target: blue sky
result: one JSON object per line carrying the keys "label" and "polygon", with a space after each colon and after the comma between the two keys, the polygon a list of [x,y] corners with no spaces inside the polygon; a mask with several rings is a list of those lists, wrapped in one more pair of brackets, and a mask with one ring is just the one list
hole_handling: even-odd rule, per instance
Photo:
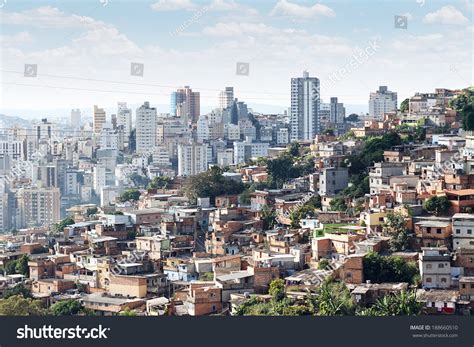
{"label": "blue sky", "polygon": [[[176,87],[188,85],[201,92],[203,109],[217,106],[217,92],[227,86],[234,86],[237,97],[254,105],[258,112],[258,105],[289,106],[289,78],[299,76],[304,69],[320,79],[323,101],[334,95],[354,109],[366,109],[368,94],[380,85],[388,85],[389,89],[399,92],[399,101],[417,91],[428,92],[438,87],[459,88],[473,84],[473,40],[472,1],[403,0],[399,1],[300,1],[285,0],[249,1],[215,0],[204,1],[188,0],[121,1],[115,0],[49,1],[30,1],[0,0],[2,57],[1,62],[2,89],[0,111],[90,108],[95,104],[108,108],[123,100],[135,105],[147,100],[156,105],[167,105],[170,92]],[[38,75],[34,78],[23,76],[24,63],[38,64]],[[130,62],[144,63],[144,76],[130,76]],[[250,62],[249,76],[236,76],[236,62]],[[408,21],[407,29],[394,28],[394,15],[404,15]],[[360,59],[355,68],[350,63],[357,54],[367,50],[372,53]]]}

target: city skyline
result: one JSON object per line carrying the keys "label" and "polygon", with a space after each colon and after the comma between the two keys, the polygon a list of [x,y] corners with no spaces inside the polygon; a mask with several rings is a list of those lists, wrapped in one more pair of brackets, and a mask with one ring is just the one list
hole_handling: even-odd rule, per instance
{"label": "city skyline", "polygon": [[[2,9],[2,114],[36,116],[35,112],[48,112],[54,109],[92,108],[94,104],[104,108],[114,107],[118,101],[125,101],[132,105],[139,105],[146,101],[153,105],[168,105],[171,92],[188,85],[201,94],[201,108],[206,111],[218,106],[218,93],[227,86],[233,86],[237,97],[259,111],[259,107],[290,108],[290,80],[307,70],[321,81],[321,95],[324,102],[329,102],[330,97],[336,97],[348,107],[348,113],[368,110],[368,95],[382,84],[397,92],[401,101],[418,90],[430,91],[437,87],[456,89],[472,85],[472,61],[470,57],[472,44],[472,5],[467,1],[444,1],[388,3],[383,9],[369,8],[365,5],[343,2],[292,2],[284,0],[265,3],[222,1],[152,1],[136,3],[91,0],[66,6],[58,2],[7,2]],[[37,64],[36,78],[23,76],[24,64]],[[130,76],[130,63],[143,64],[142,76]],[[248,75],[236,75],[236,65],[240,62],[249,63]],[[401,14],[407,22],[406,29],[394,27],[394,18]],[[123,13],[133,13],[140,21],[128,22],[123,18]],[[450,49],[442,49],[440,43],[448,45]]]}

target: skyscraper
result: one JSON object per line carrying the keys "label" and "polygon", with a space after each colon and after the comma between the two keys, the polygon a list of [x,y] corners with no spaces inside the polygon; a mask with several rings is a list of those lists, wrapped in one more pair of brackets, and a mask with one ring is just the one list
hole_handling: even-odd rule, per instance
{"label": "skyscraper", "polygon": [[291,141],[300,140],[312,140],[319,131],[319,118],[320,90],[320,82],[318,78],[310,77],[308,71],[303,71],[303,77],[291,78],[291,112],[290,116],[291,130]]}
{"label": "skyscraper", "polygon": [[375,92],[370,93],[369,106],[369,117],[381,120],[386,112],[392,112],[397,110],[397,92],[388,91],[387,86],[379,86],[379,90]]}
{"label": "skyscraper", "polygon": [[200,113],[200,92],[193,92],[189,86],[185,86],[184,88],[179,89],[175,92],[171,94],[171,114],[186,119],[186,121],[191,121],[192,123],[196,123],[199,117]]}
{"label": "skyscraper", "polygon": [[156,133],[157,121],[157,113],[156,108],[150,108],[149,102],[145,102],[143,105],[136,110],[136,153],[144,153],[149,151],[153,149],[156,145],[156,139],[157,131]]}
{"label": "skyscraper", "polygon": [[81,124],[81,113],[80,109],[75,109],[71,110],[71,126],[74,128],[80,128]]}
{"label": "skyscraper", "polygon": [[127,103],[123,102],[119,102],[118,104],[117,117],[117,124],[118,126],[122,125],[124,128],[124,134],[127,139],[130,134],[132,129],[132,113],[131,109],[127,108]]}
{"label": "skyscraper", "polygon": [[95,134],[99,134],[100,133],[102,129],[102,125],[106,122],[106,114],[104,110],[105,109],[98,108],[97,105],[94,105],[93,124],[93,129]]}
{"label": "skyscraper", "polygon": [[339,103],[337,97],[331,97],[330,100],[330,121],[337,132],[338,135],[344,133],[345,129],[345,108],[343,103]]}
{"label": "skyscraper", "polygon": [[225,90],[220,92],[219,95],[219,108],[221,109],[225,109],[231,106],[234,100],[234,91],[233,87],[226,87]]}

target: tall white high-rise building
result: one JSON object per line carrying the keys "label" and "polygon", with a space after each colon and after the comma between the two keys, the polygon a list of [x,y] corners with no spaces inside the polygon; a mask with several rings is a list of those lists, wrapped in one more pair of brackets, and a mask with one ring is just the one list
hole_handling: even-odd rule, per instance
{"label": "tall white high-rise building", "polygon": [[71,112],[71,117],[70,122],[71,120],[71,126],[75,129],[76,129],[80,128],[82,120],[81,117],[81,113],[80,109],[72,109]]}
{"label": "tall white high-rise building", "polygon": [[136,153],[143,153],[151,151],[156,145],[156,141],[157,133],[156,129],[157,127],[157,113],[156,108],[151,108],[148,101],[143,104],[143,105],[136,110]]}
{"label": "tall white high-rise building", "polygon": [[34,128],[35,133],[37,141],[42,140],[49,140],[55,137],[57,137],[57,125],[52,123],[47,120],[47,118],[43,118],[40,123],[35,123]]}
{"label": "tall white high-rise building", "polygon": [[319,115],[320,93],[320,82],[318,78],[314,77],[309,77],[309,72],[303,71],[303,77],[291,78],[291,110],[290,117],[291,133],[290,135],[291,141],[300,140],[312,140],[319,131]]}
{"label": "tall white high-rise building", "polygon": [[190,176],[198,174],[207,170],[208,166],[208,153],[209,147],[205,144],[199,144],[194,143],[190,144],[180,144],[178,147],[178,176]]}
{"label": "tall white high-rise building", "polygon": [[225,109],[232,106],[234,99],[234,91],[233,87],[226,87],[225,90],[220,92],[219,95],[219,108],[221,109]]}
{"label": "tall white high-rise building", "polygon": [[105,123],[102,128],[99,141],[101,149],[118,150],[118,139],[119,137],[117,132],[113,127],[111,123]]}
{"label": "tall white high-rise building", "polygon": [[127,103],[123,102],[119,102],[118,104],[117,117],[117,124],[118,126],[122,125],[124,128],[124,135],[127,139],[130,134],[132,130],[132,110],[128,108],[127,107]]}
{"label": "tall white high-rise building", "polygon": [[24,152],[23,141],[16,140],[14,141],[4,141],[0,140],[0,154],[7,155],[10,157],[8,158],[15,160],[24,158]]}
{"label": "tall white high-rise building", "polygon": [[379,86],[379,90],[375,92],[370,93],[369,106],[369,117],[376,119],[383,119],[384,114],[388,112],[392,112],[397,110],[397,93],[388,90],[387,86]]}

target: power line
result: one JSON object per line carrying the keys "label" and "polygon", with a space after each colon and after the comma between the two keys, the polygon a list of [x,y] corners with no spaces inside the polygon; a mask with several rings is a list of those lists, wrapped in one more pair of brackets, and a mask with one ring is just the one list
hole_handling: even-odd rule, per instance
{"label": "power line", "polygon": [[[184,86],[162,84],[130,82],[102,79],[97,79],[81,77],[60,75],[44,74],[38,74],[36,75],[51,78],[68,79],[104,83],[119,84],[136,86],[140,86],[162,88],[170,88],[174,90],[180,89]],[[288,96],[285,99],[279,98],[245,97],[245,99],[259,99],[288,100],[290,93],[286,93],[262,91],[257,91],[239,90],[238,93],[249,94],[283,95]],[[159,93],[131,92],[99,90],[83,88],[84,89],[74,89],[88,91],[126,93],[131,94],[154,95],[169,96],[169,94]],[[224,89],[212,88],[204,88],[196,86],[192,87],[196,91],[208,91],[219,92],[224,91]],[[23,75],[25,72],[0,69],[0,72],[2,72]],[[360,97],[360,95],[344,94],[338,93],[338,96],[353,97]],[[48,88],[70,89],[70,87],[48,86],[44,86]],[[219,96],[207,96],[202,94],[199,96],[206,98],[215,98]],[[40,87],[40,85],[16,84],[22,86],[31,86]],[[0,82],[7,84],[14,84],[10,82]]]}
{"label": "power line", "polygon": [[[132,82],[128,82],[112,80],[98,79],[87,78],[72,76],[57,75],[45,74],[39,74],[38,72],[37,76],[42,76],[51,78],[79,80],[86,81],[106,83],[118,84],[153,87],[157,87],[177,89],[182,89],[183,86],[172,85],[158,84],[142,83]],[[289,93],[270,92],[264,91],[243,91],[239,90],[239,93],[267,94],[270,95],[289,95]],[[198,87],[194,86],[193,88],[197,90],[209,91],[213,91],[217,92],[224,91],[223,89],[210,88],[206,88]],[[10,73],[23,75],[24,72],[10,70],[6,70],[0,69],[0,72]]]}
{"label": "power line", "polygon": [[[120,94],[127,94],[157,96],[170,96],[169,94],[159,93],[142,92],[128,91],[122,91],[101,89],[79,88],[73,87],[69,87],[46,85],[39,85],[22,83],[6,82],[1,81],[0,84],[29,87],[59,89],[66,90],[84,91],[89,92],[111,93]],[[288,99],[269,97],[268,98],[262,97],[256,98],[258,97],[245,97],[245,100],[283,100],[288,101]],[[217,96],[212,96],[200,95],[200,98],[211,99],[215,99]]]}

